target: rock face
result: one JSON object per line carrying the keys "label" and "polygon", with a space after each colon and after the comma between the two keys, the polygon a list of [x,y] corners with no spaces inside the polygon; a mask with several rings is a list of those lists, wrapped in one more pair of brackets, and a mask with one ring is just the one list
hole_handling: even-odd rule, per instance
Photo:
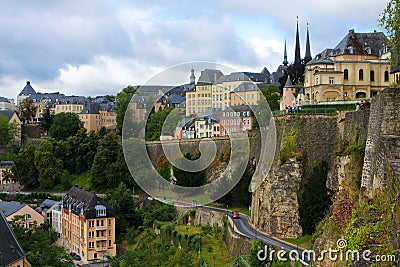
{"label": "rock face", "polygon": [[297,238],[302,235],[302,230],[299,224],[298,201],[297,197],[302,177],[302,165],[294,159],[290,159],[289,162],[281,165],[273,165],[269,174],[264,181],[260,188],[253,193],[251,218],[254,225],[260,230],[270,235],[278,237],[286,237]]}
{"label": "rock face", "polygon": [[361,190],[365,196],[372,197],[377,191],[384,190],[387,183],[385,172],[385,166],[389,165],[393,169],[395,173],[399,173],[400,159],[400,88],[387,88],[373,99],[371,109],[370,119],[368,129],[369,129],[366,144],[365,154],[361,185]]}

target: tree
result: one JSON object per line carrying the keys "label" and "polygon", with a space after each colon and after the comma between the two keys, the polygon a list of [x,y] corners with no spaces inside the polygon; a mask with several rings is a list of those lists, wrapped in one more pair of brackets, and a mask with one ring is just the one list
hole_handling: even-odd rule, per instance
{"label": "tree", "polygon": [[43,117],[41,121],[41,124],[44,129],[46,132],[47,135],[49,132],[49,130],[52,125],[54,120],[54,115],[50,113],[50,108],[51,107],[47,106],[43,115]]}
{"label": "tree", "polygon": [[6,145],[13,139],[13,135],[12,135],[8,119],[4,116],[0,114],[0,146],[2,146]]}
{"label": "tree", "polygon": [[128,87],[124,88],[121,92],[117,94],[116,101],[115,109],[116,111],[116,120],[117,124],[116,129],[117,129],[117,133],[121,135],[122,133],[122,128],[125,114],[128,106],[133,95],[136,91],[136,87],[129,85]]}
{"label": "tree", "polygon": [[17,181],[26,189],[37,188],[39,184],[38,179],[38,172],[34,162],[35,158],[35,153],[36,147],[31,143],[27,143],[26,147],[21,148],[17,155],[14,158],[14,164],[11,170],[16,181]]}
{"label": "tree", "polygon": [[[160,137],[162,133],[162,130],[164,134],[167,130],[170,132],[173,132],[170,126],[166,128],[170,128],[168,129],[164,129],[163,130],[164,122],[170,113],[173,109],[174,108],[170,107],[157,112],[152,111],[148,119],[146,126],[145,139],[148,141],[153,141],[160,140]],[[176,113],[174,117],[178,119],[177,113]]]}
{"label": "tree", "polygon": [[53,188],[59,181],[63,175],[66,175],[63,170],[62,161],[56,158],[53,154],[53,144],[49,141],[45,140],[40,143],[38,148],[35,152],[35,165],[38,171],[38,177],[39,183],[41,188]]}
{"label": "tree", "polygon": [[[380,25],[386,29],[388,37],[388,41],[391,48],[395,55],[392,59],[392,64],[394,65],[398,64],[398,61],[400,53],[400,40],[399,36],[400,32],[400,0],[388,0],[386,7],[381,15],[379,19]],[[398,59],[395,62],[394,59]]]}
{"label": "tree", "polygon": [[32,99],[31,98],[27,98],[23,100],[19,106],[19,116],[23,124],[28,123],[33,119],[36,113],[36,108]]}
{"label": "tree", "polygon": [[77,114],[69,112],[62,112],[56,115],[55,115],[53,123],[49,130],[50,135],[57,140],[63,140],[71,136],[72,136],[76,135],[79,130],[83,128],[83,124],[80,120]]}
{"label": "tree", "polygon": [[27,260],[33,265],[31,266],[44,267],[53,266],[68,267],[72,265],[72,257],[67,254],[64,249],[56,244],[57,236],[53,229],[46,224],[26,229],[22,227],[20,223],[24,216],[17,216],[10,224],[19,242],[27,255]]}
{"label": "tree", "polygon": [[271,110],[272,111],[279,110],[280,108],[280,100],[281,96],[280,89],[275,85],[271,84],[266,87],[268,88],[261,88],[261,91],[263,95],[267,101]]}
{"label": "tree", "polygon": [[130,173],[126,164],[122,148],[120,137],[113,133],[110,133],[105,135],[103,139],[99,143],[97,150],[91,170],[91,184],[93,188],[97,189],[101,188],[104,189],[108,189],[117,187],[121,182],[123,182],[129,187],[135,186],[134,185],[133,179]]}

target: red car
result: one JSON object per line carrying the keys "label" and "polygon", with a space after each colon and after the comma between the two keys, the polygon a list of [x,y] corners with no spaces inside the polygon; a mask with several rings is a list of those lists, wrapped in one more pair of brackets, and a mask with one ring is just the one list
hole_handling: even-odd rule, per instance
{"label": "red car", "polygon": [[232,213],[232,217],[235,219],[240,218],[240,213],[236,211],[233,211]]}

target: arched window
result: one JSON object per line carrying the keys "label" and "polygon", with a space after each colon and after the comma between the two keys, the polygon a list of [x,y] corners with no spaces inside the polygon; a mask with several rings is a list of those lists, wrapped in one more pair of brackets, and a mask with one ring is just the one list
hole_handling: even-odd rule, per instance
{"label": "arched window", "polygon": [[375,77],[374,72],[372,69],[370,72],[370,81],[373,82],[375,81],[375,78],[374,75]]}
{"label": "arched window", "polygon": [[363,69],[360,69],[359,72],[359,80],[363,80]]}
{"label": "arched window", "polygon": [[348,69],[345,69],[344,72],[344,80],[348,80]]}
{"label": "arched window", "polygon": [[384,76],[384,81],[387,82],[389,81],[389,72],[387,71],[385,71]]}

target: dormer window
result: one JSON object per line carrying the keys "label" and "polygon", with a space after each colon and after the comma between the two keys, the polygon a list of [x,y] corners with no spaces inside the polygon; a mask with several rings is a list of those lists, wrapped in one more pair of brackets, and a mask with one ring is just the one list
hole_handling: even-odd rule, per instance
{"label": "dormer window", "polygon": [[106,207],[102,205],[96,205],[95,207],[96,213],[96,217],[102,217],[106,216]]}
{"label": "dormer window", "polygon": [[369,55],[373,54],[372,53],[371,46],[370,48],[369,46],[365,48],[365,52]]}
{"label": "dormer window", "polygon": [[354,48],[351,46],[347,47],[347,48],[349,52],[349,54],[354,54]]}

